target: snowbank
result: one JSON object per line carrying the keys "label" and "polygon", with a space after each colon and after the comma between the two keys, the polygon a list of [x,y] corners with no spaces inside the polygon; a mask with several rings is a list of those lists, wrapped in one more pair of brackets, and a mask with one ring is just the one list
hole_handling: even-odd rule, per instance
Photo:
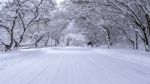
{"label": "snowbank", "polygon": [[130,50],[116,49],[94,49],[95,52],[101,54],[108,56],[109,56],[119,59],[131,62],[146,66],[149,66],[150,68],[150,53],[143,51]]}

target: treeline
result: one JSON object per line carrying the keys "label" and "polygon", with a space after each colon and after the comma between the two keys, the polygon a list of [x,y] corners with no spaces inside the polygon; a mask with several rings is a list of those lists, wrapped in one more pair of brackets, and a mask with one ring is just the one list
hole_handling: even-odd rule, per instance
{"label": "treeline", "polygon": [[10,2],[3,2],[3,4],[5,4],[0,12],[0,44],[4,45],[6,51],[11,49],[19,47],[21,45],[32,44],[36,46],[41,45],[49,46],[51,42],[51,45],[57,46],[59,43],[58,39],[60,38],[61,34],[60,32],[64,29],[65,26],[68,22],[69,21],[65,19],[61,19],[61,18],[59,15],[59,11],[57,7],[56,8],[57,4],[52,0],[13,0]]}
{"label": "treeline", "polygon": [[[6,50],[8,50],[12,48],[16,48],[21,45],[26,44],[33,44],[36,46],[41,45],[47,45],[52,44],[56,46],[61,45],[63,42],[68,47],[71,40],[77,41],[70,37],[66,37],[71,33],[76,33],[74,35],[80,34],[85,39],[84,42],[79,42],[75,45],[79,45],[79,43],[85,43],[86,45],[99,46],[107,45],[109,49],[110,47],[119,45],[123,46],[130,46],[134,49],[139,49],[139,45],[143,44],[145,51],[150,51],[150,1],[148,0],[93,0],[95,1],[89,0],[67,0],[60,5],[58,9],[57,3],[53,0],[12,0],[12,2],[7,2],[5,6],[0,11],[0,44],[4,45]],[[69,30],[69,32],[66,30],[72,21],[73,23],[74,29]]]}
{"label": "treeline", "polygon": [[70,0],[72,1],[72,5],[69,7],[77,14],[74,14],[77,22],[79,26],[83,29],[84,33],[92,44],[97,46],[107,44],[109,48],[110,47],[116,44],[121,44],[126,43],[126,45],[131,46],[132,46],[133,49],[139,49],[139,44],[140,46],[142,42],[145,49],[145,51],[150,51],[150,1],[148,0],[103,0],[93,0],[95,1],[89,0]]}

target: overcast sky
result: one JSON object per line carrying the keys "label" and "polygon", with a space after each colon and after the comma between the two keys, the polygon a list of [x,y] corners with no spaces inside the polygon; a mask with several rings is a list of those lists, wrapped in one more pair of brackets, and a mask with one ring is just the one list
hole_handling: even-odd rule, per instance
{"label": "overcast sky", "polygon": [[4,2],[8,0],[0,0],[0,2]]}
{"label": "overcast sky", "polygon": [[[6,2],[8,0],[0,0],[0,2]],[[0,4],[0,11],[2,9],[2,5],[4,4]]]}

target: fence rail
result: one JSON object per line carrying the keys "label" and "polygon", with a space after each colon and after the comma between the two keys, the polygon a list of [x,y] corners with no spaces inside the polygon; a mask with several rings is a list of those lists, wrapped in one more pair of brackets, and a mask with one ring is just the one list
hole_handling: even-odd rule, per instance
{"label": "fence rail", "polygon": [[[18,49],[26,49],[39,48],[49,47],[53,47],[55,45],[46,45],[48,46],[43,45],[39,45],[35,46],[34,44],[26,44],[22,45],[18,45],[20,46],[16,48]],[[0,45],[0,51],[2,51],[0,52],[5,51],[5,46],[1,44]],[[12,48],[12,50],[15,49],[15,48]]]}
{"label": "fence rail", "polygon": [[97,3],[101,1],[99,0],[72,0],[72,2],[77,4],[90,3]]}
{"label": "fence rail", "polygon": [[0,51],[4,51],[5,47],[4,45],[0,44]]}

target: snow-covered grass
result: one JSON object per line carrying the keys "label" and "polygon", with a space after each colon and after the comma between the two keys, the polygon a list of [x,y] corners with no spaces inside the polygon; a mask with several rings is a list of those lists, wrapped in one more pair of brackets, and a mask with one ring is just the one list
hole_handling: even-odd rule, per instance
{"label": "snow-covered grass", "polygon": [[23,49],[21,50],[14,51],[13,49],[13,51],[5,52],[1,52],[0,55],[0,70],[2,70],[10,66],[12,66],[16,64],[21,62],[22,61],[26,58],[28,57],[26,56],[30,56],[31,59],[31,53],[37,53],[38,50],[36,49]]}
{"label": "snow-covered grass", "polygon": [[95,49],[93,50],[100,54],[113,57],[119,59],[131,62],[140,64],[141,65],[149,66],[150,68],[150,53],[148,52],[138,50],[134,50],[128,49],[129,50],[125,49],[127,50],[121,49],[106,49],[102,48],[104,49]]}
{"label": "snow-covered grass", "polygon": [[58,48],[52,48],[30,49],[23,49],[0,54],[0,84],[150,84],[150,53],[147,53],[143,51],[124,50],[118,49],[104,49],[92,48],[70,47],[63,48],[57,47]]}

